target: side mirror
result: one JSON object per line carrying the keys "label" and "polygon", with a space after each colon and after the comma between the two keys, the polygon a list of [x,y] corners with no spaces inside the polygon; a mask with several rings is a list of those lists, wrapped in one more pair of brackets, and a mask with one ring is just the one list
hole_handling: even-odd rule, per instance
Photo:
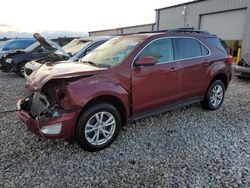
{"label": "side mirror", "polygon": [[151,66],[156,64],[156,58],[151,56],[146,56],[139,58],[135,63],[136,66]]}

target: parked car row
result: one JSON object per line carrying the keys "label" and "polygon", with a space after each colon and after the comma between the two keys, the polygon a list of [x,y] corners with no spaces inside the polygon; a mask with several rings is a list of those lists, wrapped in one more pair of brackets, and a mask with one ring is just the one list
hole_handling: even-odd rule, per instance
{"label": "parked car row", "polygon": [[113,37],[106,36],[102,37],[86,37],[72,40],[71,42],[61,48],[61,47],[54,44],[52,42],[45,38],[41,36],[37,37],[36,35],[38,41],[45,46],[49,46],[44,48],[48,49],[47,50],[52,52],[54,53],[51,53],[47,56],[43,58],[37,59],[33,61],[26,63],[25,67],[25,71],[24,73],[25,77],[29,76],[32,72],[42,66],[44,63],[49,62],[63,61],[66,62],[77,61],[88,53],[107,41]]}
{"label": "parked car row", "polygon": [[[17,39],[12,39],[5,41],[1,41],[0,46],[0,61],[2,61],[2,57],[3,58],[5,54],[6,55],[13,52],[22,50],[28,47],[37,41],[33,38],[15,38]],[[71,37],[65,37],[63,38],[54,39],[52,40],[58,43],[58,44],[62,46],[70,42],[73,38]]]}
{"label": "parked car row", "polygon": [[50,62],[66,60],[75,61],[84,56],[88,52],[92,50],[97,47],[112,37],[92,37],[77,39],[75,39],[69,43],[62,47],[60,47],[57,43],[52,41],[53,40],[48,39],[37,33],[33,35],[37,42],[34,43],[23,50],[18,49],[7,52],[2,56],[1,64],[2,66],[2,71],[7,72],[17,72],[22,77],[30,75],[32,72],[34,70],[41,66],[43,63]]}
{"label": "parked car row", "polygon": [[208,110],[216,110],[222,105],[225,93],[232,76],[231,66],[233,59],[222,44],[219,38],[209,33],[190,29],[178,29],[158,32],[142,33],[106,38],[87,38],[74,40],[63,48],[59,48],[43,37],[38,34],[34,35],[37,40],[46,50],[53,49],[48,57],[27,64],[26,69],[33,73],[27,77],[26,88],[30,91],[30,95],[18,101],[17,105],[19,118],[25,123],[30,131],[43,138],[53,138],[71,140],[76,140],[81,147],[89,151],[96,151],[106,148],[117,138],[120,128],[129,121],[133,121],[194,103],[199,102]]}

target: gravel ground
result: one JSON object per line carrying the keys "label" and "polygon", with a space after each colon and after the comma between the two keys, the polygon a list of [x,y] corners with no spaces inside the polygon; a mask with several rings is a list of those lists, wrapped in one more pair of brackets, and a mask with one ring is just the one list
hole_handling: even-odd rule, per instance
{"label": "gravel ground", "polygon": [[[60,140],[41,140],[27,130],[25,126],[17,117],[16,113],[0,113],[0,187],[121,187],[138,187],[155,187],[159,186],[170,187],[250,187],[250,81],[233,79],[227,93],[223,107],[216,111],[210,112],[204,110],[197,104],[174,111],[152,117],[130,124],[122,131],[117,140],[108,148],[102,151],[94,153],[87,152],[81,149],[76,145]],[[0,73],[0,110],[14,109],[17,99],[26,93],[23,87],[25,81],[14,74]]]}

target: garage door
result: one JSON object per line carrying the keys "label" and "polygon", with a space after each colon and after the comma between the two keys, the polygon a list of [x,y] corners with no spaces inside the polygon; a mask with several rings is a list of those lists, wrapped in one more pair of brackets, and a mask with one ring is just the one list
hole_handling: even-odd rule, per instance
{"label": "garage door", "polygon": [[231,11],[227,12],[204,15],[201,16],[200,29],[203,30],[209,31],[211,33],[215,34],[221,38],[225,40],[242,40],[245,26],[246,18],[246,11],[245,9],[243,10]]}

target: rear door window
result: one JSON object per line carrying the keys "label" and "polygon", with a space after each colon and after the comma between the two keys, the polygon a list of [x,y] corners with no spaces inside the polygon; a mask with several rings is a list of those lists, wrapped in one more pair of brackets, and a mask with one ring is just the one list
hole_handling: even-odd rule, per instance
{"label": "rear door window", "polygon": [[157,64],[167,62],[173,61],[174,60],[173,47],[172,43],[172,39],[168,38],[164,38],[166,39],[160,39],[152,42],[142,50],[138,57],[138,58],[142,57],[151,56],[156,58],[156,62]]}
{"label": "rear door window", "polygon": [[202,43],[195,39],[191,38],[177,38],[175,39],[176,49],[176,59],[178,60],[182,59],[186,59],[191,58],[204,56],[209,54],[209,51]]}

